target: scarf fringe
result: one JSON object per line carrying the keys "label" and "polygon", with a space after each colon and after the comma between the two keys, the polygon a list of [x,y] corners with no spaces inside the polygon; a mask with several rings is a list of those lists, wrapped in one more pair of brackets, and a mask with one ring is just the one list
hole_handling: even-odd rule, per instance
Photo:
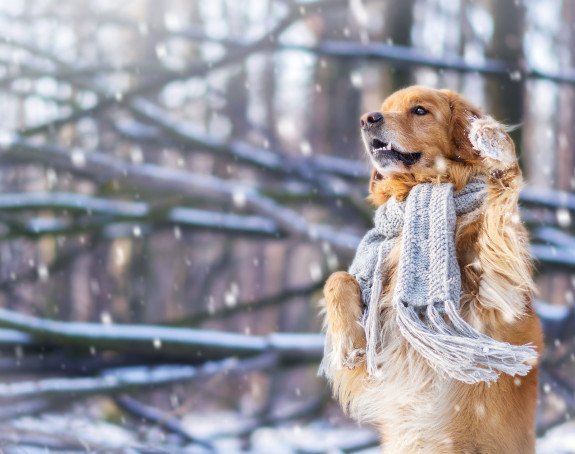
{"label": "scarf fringe", "polygon": [[324,376],[328,378],[332,378],[333,372],[342,368],[344,362],[343,353],[340,351],[336,351],[333,345],[331,331],[327,328],[324,344],[324,353],[318,369],[317,376]]}
{"label": "scarf fringe", "polygon": [[444,303],[445,312],[452,325],[447,324],[442,314],[434,305],[429,305],[422,318],[412,306],[406,306],[400,302],[395,302],[396,319],[403,336],[413,347],[436,371],[444,373],[453,378],[472,385],[482,381],[489,383],[497,380],[500,371],[512,375],[525,376],[532,367],[524,363],[536,359],[538,355],[532,343],[520,346],[497,341],[474,329],[461,318],[454,303],[447,299]]}
{"label": "scarf fringe", "polygon": [[371,291],[369,304],[363,318],[362,323],[366,337],[366,363],[367,371],[370,376],[376,375],[379,369],[379,363],[378,358],[380,350],[382,347],[381,309],[379,304],[379,300],[383,289],[383,280],[385,261],[388,251],[385,250],[385,243],[379,244],[379,247]]}

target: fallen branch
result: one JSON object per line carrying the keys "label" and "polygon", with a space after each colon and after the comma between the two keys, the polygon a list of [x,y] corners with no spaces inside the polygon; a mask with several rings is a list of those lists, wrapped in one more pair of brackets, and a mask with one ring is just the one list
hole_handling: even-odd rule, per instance
{"label": "fallen branch", "polygon": [[[237,233],[244,235],[254,235],[277,238],[282,236],[276,223],[271,219],[255,216],[247,216],[183,207],[164,207],[160,210],[155,209],[145,202],[132,202],[106,199],[73,193],[9,193],[0,195],[0,211],[5,212],[31,210],[43,210],[64,211],[68,213],[81,213],[88,216],[88,220],[82,219],[78,220],[72,219],[44,218],[31,219],[26,222],[16,221],[12,223],[4,216],[2,220],[15,230],[2,235],[7,236],[18,234],[32,237],[61,234],[82,233],[101,229],[110,224],[125,221],[158,224],[167,223],[193,229],[207,229],[214,232]],[[130,228],[128,236],[134,236]]]}
{"label": "fallen branch", "polygon": [[266,370],[278,365],[278,356],[273,353],[267,353],[262,355],[244,359],[230,358],[218,361],[209,361],[200,366],[168,365],[153,367],[130,367],[108,370],[95,377],[63,378],[50,378],[34,381],[25,381],[9,383],[0,383],[0,399],[25,398],[29,399],[62,397],[63,396],[85,397],[100,394],[111,394],[158,386],[163,386],[208,377],[222,373],[245,373],[257,370]]}
{"label": "fallen branch", "polygon": [[0,421],[11,421],[18,417],[27,416],[44,412],[46,410],[54,406],[54,402],[43,398],[39,398],[35,399],[27,400],[21,402],[17,402],[9,405],[3,405],[0,408]]}
{"label": "fallen branch", "polygon": [[[58,147],[36,145],[14,134],[11,144],[0,150],[0,159],[12,161],[34,161],[53,166],[95,179],[103,181],[120,180],[143,189],[152,187],[158,190],[174,192],[192,197],[200,197],[204,199],[237,204],[239,199],[248,208],[260,215],[271,218],[278,226],[280,232],[314,241],[325,241],[341,252],[349,255],[353,254],[360,240],[359,235],[338,231],[330,227],[310,224],[296,212],[264,196],[255,189],[243,186],[239,183],[221,179],[209,175],[197,174],[150,164],[133,164],[96,152],[84,154],[82,167],[75,165],[70,153]],[[532,252],[536,259],[546,263],[563,266],[575,266],[575,258],[570,251],[542,245],[532,245]]]}
{"label": "fallen branch", "polygon": [[527,186],[520,192],[520,200],[522,203],[548,207],[549,208],[564,208],[575,212],[575,195],[563,191],[559,191],[551,189],[531,186]]}
{"label": "fallen branch", "polygon": [[541,241],[551,243],[558,247],[563,248],[569,250],[570,248],[575,256],[575,237],[569,234],[557,229],[551,227],[545,226],[537,229],[532,232],[531,237]]}
{"label": "fallen branch", "polygon": [[[122,367],[133,367],[158,365],[168,362],[169,358],[153,358],[131,354],[94,355],[90,356],[75,354],[64,348],[55,348],[50,350],[43,349],[40,355],[36,352],[30,352],[21,351],[11,352],[11,355],[5,354],[0,359],[0,372],[5,378],[9,375],[14,376],[25,374],[33,374],[37,376],[64,373],[71,376],[81,376],[97,374],[106,369]],[[36,344],[30,343],[30,347],[36,345],[37,350],[41,350],[41,343]]]}
{"label": "fallen branch", "polygon": [[135,416],[140,420],[153,423],[164,429],[181,437],[188,442],[194,443],[204,447],[210,451],[215,451],[213,443],[208,440],[204,440],[193,435],[174,417],[158,409],[141,403],[127,395],[115,396],[114,401],[122,410]]}
{"label": "fallen branch", "polygon": [[11,143],[0,149],[0,159],[15,162],[37,162],[101,181],[120,181],[144,189],[153,188],[158,191],[174,192],[183,195],[232,204],[240,204],[260,215],[271,218],[278,226],[281,232],[311,240],[328,242],[334,247],[348,254],[356,248],[359,243],[359,236],[336,231],[330,227],[310,224],[296,212],[259,193],[256,189],[247,187],[241,183],[222,179],[209,175],[193,173],[150,164],[132,164],[101,153],[93,152],[83,155],[81,167],[74,163],[71,152],[58,147],[36,145],[14,134]]}
{"label": "fallen branch", "polygon": [[561,249],[556,247],[536,244],[530,246],[531,253],[536,260],[548,264],[563,266],[570,268],[575,267],[575,253],[573,249]]}
{"label": "fallen branch", "polygon": [[32,345],[34,341],[33,340],[32,336],[23,332],[17,330],[0,328],[0,348],[13,348],[15,345],[26,346]]}
{"label": "fallen branch", "polygon": [[37,318],[0,308],[0,326],[21,331],[20,338],[28,334],[37,343],[68,348],[86,352],[90,349],[98,351],[112,351],[153,356],[186,358],[190,360],[207,360],[218,359],[234,356],[251,356],[272,351],[277,353],[282,360],[300,362],[321,360],[323,352],[323,336],[318,334],[275,333],[265,336],[251,336],[226,332],[145,325],[107,325],[96,323],[66,322]]}
{"label": "fallen branch", "polygon": [[170,446],[169,451],[164,448],[161,448],[137,444],[126,446],[116,446],[112,443],[108,445],[103,439],[101,443],[84,440],[76,434],[64,433],[52,433],[42,430],[29,430],[10,427],[3,427],[3,433],[0,433],[0,444],[2,452],[6,454],[17,454],[37,452],[36,451],[72,454],[101,453],[120,454],[165,454],[168,452],[171,454],[185,454],[184,450],[177,450]]}

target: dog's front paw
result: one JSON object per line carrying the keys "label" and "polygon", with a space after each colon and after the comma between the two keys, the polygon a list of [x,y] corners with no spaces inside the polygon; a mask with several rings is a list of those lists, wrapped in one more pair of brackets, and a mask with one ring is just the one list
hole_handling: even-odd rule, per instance
{"label": "dog's front paw", "polygon": [[474,149],[484,160],[488,166],[498,168],[507,167],[516,161],[513,142],[504,129],[503,126],[490,117],[486,116],[472,121],[469,135],[469,139]]}
{"label": "dog's front paw", "polygon": [[362,364],[365,360],[365,349],[352,349],[348,354],[344,362],[344,366],[349,369],[353,369],[358,366]]}

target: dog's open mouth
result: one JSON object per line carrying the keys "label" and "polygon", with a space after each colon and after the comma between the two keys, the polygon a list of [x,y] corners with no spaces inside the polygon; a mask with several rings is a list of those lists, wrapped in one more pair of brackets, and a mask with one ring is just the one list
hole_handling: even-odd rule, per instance
{"label": "dog's open mouth", "polygon": [[397,150],[392,147],[391,143],[383,142],[377,139],[373,139],[371,144],[373,153],[382,153],[391,158],[402,162],[408,166],[414,164],[421,159],[422,153],[420,152],[402,152]]}

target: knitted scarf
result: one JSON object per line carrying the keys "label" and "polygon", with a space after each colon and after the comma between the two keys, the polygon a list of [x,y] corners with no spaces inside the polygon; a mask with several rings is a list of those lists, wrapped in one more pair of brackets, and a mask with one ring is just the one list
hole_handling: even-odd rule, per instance
{"label": "knitted scarf", "polygon": [[373,375],[378,369],[377,355],[381,348],[381,309],[379,302],[385,277],[385,260],[401,235],[401,250],[392,302],[401,333],[417,352],[425,358],[433,368],[453,378],[470,384],[482,381],[489,382],[496,380],[499,374],[495,369],[513,375],[526,375],[531,367],[524,362],[537,356],[532,344],[517,346],[497,341],[476,330],[463,320],[459,313],[459,300],[461,288],[461,277],[456,255],[454,236],[457,216],[473,211],[482,204],[486,182],[478,179],[469,183],[462,191],[455,193],[451,183],[438,184],[426,183],[413,187],[405,202],[400,202],[393,198],[377,209],[374,219],[375,227],[367,233],[361,242],[349,270],[359,284],[366,309],[362,322],[367,337],[366,358],[368,372]]}

